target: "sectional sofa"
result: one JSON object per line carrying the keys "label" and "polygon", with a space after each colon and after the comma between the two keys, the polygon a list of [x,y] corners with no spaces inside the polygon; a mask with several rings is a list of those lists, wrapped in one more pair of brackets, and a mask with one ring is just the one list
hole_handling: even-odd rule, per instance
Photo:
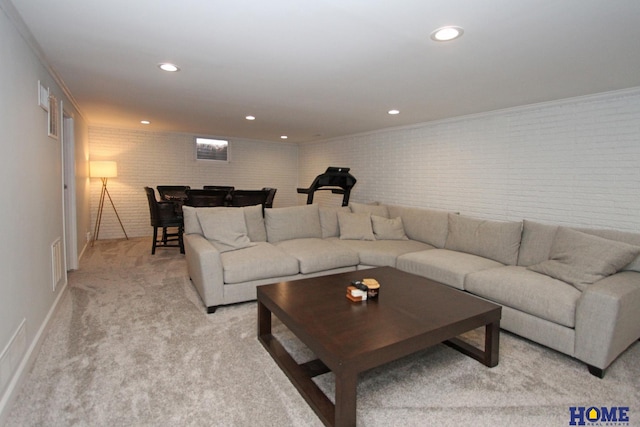
{"label": "sectional sofa", "polygon": [[189,275],[210,314],[219,306],[255,299],[257,285],[382,266],[390,266],[431,279],[500,304],[503,308],[501,324],[502,328],[583,361],[594,376],[603,377],[607,367],[640,336],[640,234],[601,229],[579,229],[531,221],[498,221],[477,218],[439,210],[393,205],[351,203],[348,207],[335,208],[307,205],[263,210],[261,206],[238,208],[184,208],[185,233],[184,242]]}

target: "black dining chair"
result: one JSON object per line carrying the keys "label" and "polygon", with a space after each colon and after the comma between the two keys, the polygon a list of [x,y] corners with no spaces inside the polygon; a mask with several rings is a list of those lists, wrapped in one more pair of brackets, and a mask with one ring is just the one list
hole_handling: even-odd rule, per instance
{"label": "black dining chair", "polygon": [[221,190],[232,191],[236,188],[233,186],[222,186],[210,185],[207,185],[203,186],[203,189],[208,190]]}
{"label": "black dining chair", "polygon": [[272,188],[266,187],[261,190],[266,191],[268,192],[267,197],[264,206],[266,208],[272,208],[273,206],[273,201],[275,197],[277,190],[276,188]]}
{"label": "black dining chair", "polygon": [[[150,222],[154,229],[153,234],[152,255],[154,255],[157,247],[180,247],[180,253],[184,253],[183,235],[184,225],[182,216],[177,213],[175,203],[167,201],[157,201],[154,189],[149,187],[144,187],[147,196],[150,212]],[[169,232],[167,228],[177,228],[176,232]],[[158,238],[158,228],[162,229],[162,235]]]}
{"label": "black dining chair", "polygon": [[164,185],[158,185],[157,188],[160,198],[160,200],[167,201],[179,201],[184,202],[186,199],[186,190],[190,189],[190,186]]}
{"label": "black dining chair", "polygon": [[196,207],[209,207],[228,206],[230,197],[230,191],[217,189],[190,189],[186,191],[187,198],[184,205]]}

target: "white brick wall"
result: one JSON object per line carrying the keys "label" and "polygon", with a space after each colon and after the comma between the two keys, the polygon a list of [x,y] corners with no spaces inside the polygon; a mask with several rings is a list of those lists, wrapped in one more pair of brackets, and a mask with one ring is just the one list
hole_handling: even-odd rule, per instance
{"label": "white brick wall", "polygon": [[[289,206],[297,204],[297,167],[298,147],[292,144],[261,142],[230,139],[230,163],[195,161],[194,135],[173,133],[128,130],[98,127],[89,127],[89,139],[91,160],[116,160],[118,165],[118,177],[108,181],[108,188],[129,237],[152,235],[152,229],[149,223],[149,210],[143,187],[149,186],[154,188],[158,185],[189,185],[193,188],[200,188],[204,185],[232,185],[240,189],[258,189],[264,187],[278,188],[273,206]],[[100,239],[125,237],[108,200],[105,206],[99,234]],[[94,227],[102,182],[98,179],[91,179],[91,197],[92,227]]]}
{"label": "white brick wall", "polygon": [[[481,217],[509,220],[531,219],[562,224],[592,227],[607,227],[640,232],[640,89],[631,90],[423,124],[415,127],[393,129],[303,145],[299,149],[300,184],[306,186],[329,165],[351,167],[351,173],[359,180],[352,193],[351,201],[376,201],[446,209]],[[337,196],[321,195],[316,199],[322,203],[339,203]],[[305,201],[298,195],[300,204]]]}
{"label": "white brick wall", "polygon": [[[128,234],[132,236],[149,236],[151,230],[143,187],[164,184],[188,184],[197,189],[207,184],[228,185],[249,189],[270,186],[278,188],[274,206],[288,206],[305,203],[306,195],[296,194],[296,187],[306,187],[329,166],[351,167],[352,174],[358,179],[351,201],[376,201],[446,209],[481,217],[510,220],[528,219],[588,227],[607,227],[640,232],[640,89],[607,94],[423,124],[419,126],[386,130],[297,146],[288,144],[241,140],[232,140],[231,163],[225,164],[195,161],[193,135],[90,127],[90,156],[94,160],[114,160],[118,161],[119,177],[109,181],[109,189]],[[100,233],[101,238],[124,237],[112,209],[106,205]],[[91,181],[92,228],[95,222],[101,181],[95,179]],[[342,197],[321,191],[314,200],[324,204],[339,205]]]}

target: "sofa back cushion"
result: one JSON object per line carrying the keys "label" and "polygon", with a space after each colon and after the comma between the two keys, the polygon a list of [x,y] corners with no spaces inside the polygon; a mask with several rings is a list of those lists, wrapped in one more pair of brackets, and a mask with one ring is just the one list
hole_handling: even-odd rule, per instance
{"label": "sofa back cushion", "polygon": [[307,205],[279,208],[275,208],[265,209],[265,223],[267,235],[267,241],[272,243],[299,238],[312,238],[310,237],[322,238],[322,230],[320,222],[319,209],[316,203],[311,205]]}
{"label": "sofa back cushion", "polygon": [[420,241],[441,249],[445,246],[448,230],[448,218],[449,212],[445,211],[425,208],[410,207],[395,205],[387,205],[390,218],[401,217],[405,233],[409,239]]}
{"label": "sofa back cushion", "polygon": [[[518,262],[518,265],[527,267],[548,260],[550,257],[551,248],[554,242],[555,236],[559,226],[555,225],[541,223],[529,220],[524,220],[522,240]],[[640,234],[609,229],[599,229],[573,228],[576,230],[588,234],[637,246],[640,246]],[[638,256],[622,269],[640,272],[640,256]]]}
{"label": "sofa back cushion", "polygon": [[233,208],[236,209],[242,209],[244,213],[248,236],[252,242],[266,242],[267,238],[262,205],[255,205],[239,208]]}
{"label": "sofa back cushion", "polygon": [[522,232],[522,222],[495,221],[469,217],[450,213],[448,217],[448,233],[445,248],[452,250],[473,254],[494,260],[507,265],[515,265],[517,262]]}
{"label": "sofa back cushion", "polygon": [[389,218],[389,214],[388,209],[386,205],[381,205],[377,202],[369,204],[365,204],[361,203],[351,202],[349,205],[351,212],[361,214],[367,214],[379,216],[385,218]]}
{"label": "sofa back cushion", "polygon": [[523,220],[523,227],[522,238],[517,265],[527,267],[542,262],[549,259],[551,249],[558,225],[546,224],[528,220]]}
{"label": "sofa back cushion", "polygon": [[199,234],[204,236],[202,229],[198,220],[195,207],[187,206],[183,206],[184,234]]}
{"label": "sofa back cushion", "polygon": [[352,212],[348,206],[334,207],[329,207],[319,206],[319,212],[322,234],[323,238],[335,237],[339,237],[340,233],[337,214],[340,212],[345,212],[347,213]]}

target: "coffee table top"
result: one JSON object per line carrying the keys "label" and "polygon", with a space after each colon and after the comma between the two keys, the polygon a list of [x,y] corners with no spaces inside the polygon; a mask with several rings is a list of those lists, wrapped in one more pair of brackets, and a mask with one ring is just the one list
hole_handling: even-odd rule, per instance
{"label": "coffee table top", "polygon": [[[370,269],[261,286],[257,288],[258,300],[274,314],[333,371],[355,364],[361,371],[447,340],[476,327],[501,319],[501,307],[451,287],[390,267]],[[347,287],[353,279],[374,278],[381,284],[379,299],[353,303],[345,297]]]}

